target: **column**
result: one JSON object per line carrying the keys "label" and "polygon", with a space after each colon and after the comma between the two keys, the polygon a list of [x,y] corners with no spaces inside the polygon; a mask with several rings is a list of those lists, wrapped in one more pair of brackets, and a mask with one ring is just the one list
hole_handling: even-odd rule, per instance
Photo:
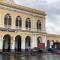
{"label": "column", "polygon": [[21,43],[21,47],[22,51],[25,51],[25,38],[23,36]]}
{"label": "column", "polygon": [[[25,27],[25,20],[22,20],[22,30],[23,30],[27,29]],[[23,17],[23,19],[24,19],[24,18]]]}
{"label": "column", "polygon": [[43,34],[42,39],[42,43],[45,43],[45,49],[47,46],[46,34]]}
{"label": "column", "polygon": [[42,20],[42,30],[40,31],[45,32],[46,32],[45,21],[45,17],[43,17]]}
{"label": "column", "polygon": [[32,36],[31,41],[31,49],[35,48],[34,47],[34,36]]}
{"label": "column", "polygon": [[32,25],[32,30],[35,31],[37,31],[36,26],[36,21],[37,23],[36,18],[34,14],[32,19],[32,23],[31,27]]}
{"label": "column", "polygon": [[36,36],[35,34],[32,34],[31,43],[31,49],[34,49],[32,48],[37,47],[37,43]]}
{"label": "column", "polygon": [[0,52],[2,52],[3,48],[3,39],[4,38],[0,37]]}
{"label": "column", "polygon": [[11,39],[11,52],[15,52],[15,40],[12,36]]}

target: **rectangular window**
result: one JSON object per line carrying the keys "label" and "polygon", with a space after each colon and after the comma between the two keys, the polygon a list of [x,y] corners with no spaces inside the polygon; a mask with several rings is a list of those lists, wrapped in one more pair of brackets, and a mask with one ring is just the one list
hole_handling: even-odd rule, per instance
{"label": "rectangular window", "polygon": [[11,20],[9,19],[8,21],[8,25],[11,25]]}
{"label": "rectangular window", "polygon": [[18,20],[16,20],[16,26],[18,26]]}
{"label": "rectangular window", "polygon": [[4,25],[7,25],[7,19],[5,17]]}

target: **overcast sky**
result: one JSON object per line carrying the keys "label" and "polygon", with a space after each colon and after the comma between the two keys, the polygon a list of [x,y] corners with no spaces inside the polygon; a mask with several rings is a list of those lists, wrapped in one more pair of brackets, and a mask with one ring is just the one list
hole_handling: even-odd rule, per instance
{"label": "overcast sky", "polygon": [[42,9],[43,10],[47,13],[46,20],[46,31],[49,33],[60,34],[60,0],[16,0],[16,3],[22,5],[34,8],[38,9]]}

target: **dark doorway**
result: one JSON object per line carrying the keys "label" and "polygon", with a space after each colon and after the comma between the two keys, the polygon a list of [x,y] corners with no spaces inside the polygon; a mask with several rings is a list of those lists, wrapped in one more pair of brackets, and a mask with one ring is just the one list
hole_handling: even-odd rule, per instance
{"label": "dark doorway", "polygon": [[11,39],[10,35],[5,35],[3,38],[3,52],[10,52],[11,40]]}
{"label": "dark doorway", "polygon": [[51,41],[47,40],[47,49],[50,48],[50,42]]}
{"label": "dark doorway", "polygon": [[15,52],[21,52],[21,36],[17,35],[19,36],[16,36],[15,41]]}
{"label": "dark doorway", "polygon": [[37,48],[41,42],[42,38],[41,40],[41,37],[38,37],[37,40]]}
{"label": "dark doorway", "polygon": [[54,42],[54,48],[59,49],[60,49],[60,42]]}
{"label": "dark doorway", "polygon": [[25,40],[25,51],[29,51],[27,50],[31,49],[31,40],[30,36],[27,36]]}

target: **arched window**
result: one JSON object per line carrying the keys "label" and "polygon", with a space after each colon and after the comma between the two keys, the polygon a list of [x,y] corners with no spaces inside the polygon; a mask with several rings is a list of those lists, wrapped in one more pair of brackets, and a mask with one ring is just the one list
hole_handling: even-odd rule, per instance
{"label": "arched window", "polygon": [[31,28],[31,22],[30,18],[27,18],[26,20],[25,27],[27,28]]}
{"label": "arched window", "polygon": [[16,27],[22,27],[22,20],[20,16],[17,16],[16,19]]}
{"label": "arched window", "polygon": [[41,21],[39,19],[37,22],[37,29],[40,29],[41,31]]}
{"label": "arched window", "polygon": [[4,18],[4,26],[11,26],[12,19],[10,14],[6,14]]}

